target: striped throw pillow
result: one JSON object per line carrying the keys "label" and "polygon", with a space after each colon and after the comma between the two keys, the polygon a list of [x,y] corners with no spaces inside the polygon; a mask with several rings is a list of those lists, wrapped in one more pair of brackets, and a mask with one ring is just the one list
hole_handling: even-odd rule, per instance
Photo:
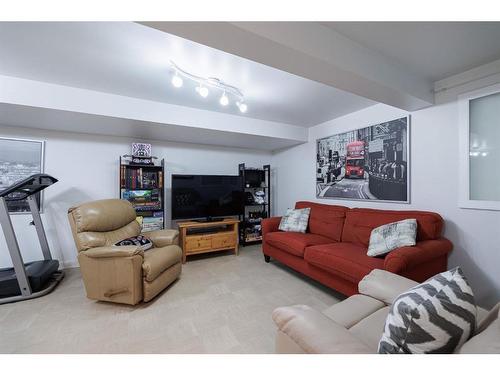
{"label": "striped throw pillow", "polygon": [[397,297],[386,319],[383,335],[379,343],[378,353],[391,354],[452,353],[471,337],[475,329],[477,309],[474,300],[473,293],[461,269],[458,267],[452,270],[439,274],[418,285]]}

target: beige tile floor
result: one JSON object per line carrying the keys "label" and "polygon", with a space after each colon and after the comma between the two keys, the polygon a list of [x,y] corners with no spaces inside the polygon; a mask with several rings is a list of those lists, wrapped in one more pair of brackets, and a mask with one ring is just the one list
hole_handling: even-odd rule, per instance
{"label": "beige tile floor", "polygon": [[334,292],[292,271],[276,262],[265,264],[259,245],[241,249],[239,256],[222,253],[193,258],[184,265],[181,278],[152,302],[134,307],[92,301],[86,298],[80,274],[78,269],[67,270],[66,277],[52,294],[38,299],[0,306],[0,353],[273,353],[275,328],[271,318],[272,310],[279,306],[295,304],[306,304],[321,310],[339,301],[342,297]]}

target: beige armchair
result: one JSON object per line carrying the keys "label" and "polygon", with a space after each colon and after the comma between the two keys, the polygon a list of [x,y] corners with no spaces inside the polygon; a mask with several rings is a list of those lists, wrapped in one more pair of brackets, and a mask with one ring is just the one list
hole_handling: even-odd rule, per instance
{"label": "beige armchair", "polygon": [[[276,342],[276,352],[288,354],[316,353],[327,354],[368,354],[377,352],[378,344],[383,332],[385,321],[391,305],[398,295],[417,285],[417,282],[383,270],[375,269],[361,280],[358,286],[359,293],[331,306],[322,312],[317,311],[306,305],[299,305],[277,308],[273,313],[273,319],[277,327]],[[457,354],[500,353],[500,303],[488,312],[479,306],[477,313],[477,325],[475,335],[456,351]]]}
{"label": "beige armchair", "polygon": [[[148,302],[178,278],[181,272],[182,251],[178,245],[178,231],[170,229],[141,233],[141,228],[136,219],[136,213],[129,201],[116,199],[106,199],[87,203],[68,209],[68,215],[78,253],[78,259],[88,298],[98,300],[134,305],[142,301]],[[144,235],[153,242],[154,247],[145,252],[136,246],[113,246],[116,242],[140,234]]]}

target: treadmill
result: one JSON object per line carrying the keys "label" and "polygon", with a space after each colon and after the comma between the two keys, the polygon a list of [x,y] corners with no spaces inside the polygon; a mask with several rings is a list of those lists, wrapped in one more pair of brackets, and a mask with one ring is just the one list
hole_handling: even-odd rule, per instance
{"label": "treadmill", "polygon": [[[43,225],[40,215],[36,197],[45,189],[59,180],[47,174],[36,174],[16,183],[4,190],[0,191],[0,223],[12,261],[13,267],[0,269],[0,304],[20,301],[40,297],[51,292],[64,276],[64,272],[59,270],[59,261],[52,258]],[[37,233],[44,259],[24,264],[9,213],[7,202],[23,201],[25,198],[28,202],[33,220],[30,224],[34,225]]]}

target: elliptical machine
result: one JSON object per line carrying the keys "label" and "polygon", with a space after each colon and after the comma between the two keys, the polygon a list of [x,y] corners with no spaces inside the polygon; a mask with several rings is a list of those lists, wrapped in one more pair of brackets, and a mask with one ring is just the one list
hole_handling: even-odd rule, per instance
{"label": "elliptical machine", "polygon": [[[0,223],[12,261],[13,267],[0,269],[0,304],[13,302],[40,297],[51,292],[64,276],[64,272],[59,270],[59,261],[52,258],[37,204],[36,195],[59,180],[47,174],[35,174],[19,182],[0,192]],[[30,262],[25,264],[22,257],[9,213],[7,202],[21,201],[27,199],[33,219],[31,223],[35,226],[44,259],[39,261]]]}

